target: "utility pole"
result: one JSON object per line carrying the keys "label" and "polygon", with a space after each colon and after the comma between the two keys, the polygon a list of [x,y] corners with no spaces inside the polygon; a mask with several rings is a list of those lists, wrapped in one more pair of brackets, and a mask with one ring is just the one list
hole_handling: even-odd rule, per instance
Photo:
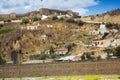
{"label": "utility pole", "polygon": [[42,9],[44,7],[43,2],[43,0],[40,0],[42,5]]}
{"label": "utility pole", "polygon": [[[43,7],[43,0],[40,0],[41,6],[42,9]],[[42,10],[41,8],[41,15],[43,11]]]}

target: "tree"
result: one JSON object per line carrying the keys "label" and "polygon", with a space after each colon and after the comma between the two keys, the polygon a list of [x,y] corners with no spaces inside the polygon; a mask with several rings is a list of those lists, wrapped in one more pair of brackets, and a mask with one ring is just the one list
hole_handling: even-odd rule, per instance
{"label": "tree", "polygon": [[26,24],[29,23],[29,19],[27,18],[23,18],[22,20],[22,24]]}
{"label": "tree", "polygon": [[73,50],[71,49],[77,45],[73,43],[68,45],[67,46],[68,52],[71,52],[69,51]]}
{"label": "tree", "polygon": [[14,64],[19,64],[20,62],[20,55],[18,51],[14,50],[11,52],[11,58]]}
{"label": "tree", "polygon": [[5,62],[7,61],[0,56],[0,65],[7,63]]}
{"label": "tree", "polygon": [[54,48],[52,47],[50,47],[50,54],[54,54],[55,52]]}
{"label": "tree", "polygon": [[85,60],[85,56],[84,53],[81,57],[81,60],[84,61]]}
{"label": "tree", "polygon": [[120,58],[120,46],[116,48],[115,51],[115,57],[116,55],[119,59]]}
{"label": "tree", "polygon": [[90,56],[92,55],[88,53],[86,53],[86,56],[87,60],[94,60],[94,57]]}

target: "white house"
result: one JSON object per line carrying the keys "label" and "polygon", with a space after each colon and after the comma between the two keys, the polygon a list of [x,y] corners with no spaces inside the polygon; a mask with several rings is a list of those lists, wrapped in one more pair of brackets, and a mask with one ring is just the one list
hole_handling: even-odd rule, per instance
{"label": "white house", "polygon": [[99,29],[92,31],[91,34],[94,35],[100,34],[109,33],[109,31],[106,27],[105,24],[101,24]]}
{"label": "white house", "polygon": [[38,23],[30,23],[32,24],[28,24],[20,27],[22,28],[20,29],[32,30],[38,30],[38,26],[40,26],[40,24]]}
{"label": "white house", "polygon": [[22,20],[12,20],[11,22],[17,23],[18,22],[22,22]]}
{"label": "white house", "polygon": [[37,30],[38,28],[38,26],[26,25],[28,26],[21,26],[21,29],[24,30],[24,29],[27,30]]}
{"label": "white house", "polygon": [[67,14],[65,16],[69,18],[73,17]]}
{"label": "white house", "polygon": [[92,35],[103,34],[111,32],[117,33],[119,31],[116,29],[108,30],[105,25],[106,24],[101,24],[99,29],[95,30],[94,29],[91,33]]}
{"label": "white house", "polygon": [[112,38],[110,39],[106,39],[94,40],[92,42],[92,46],[104,48],[102,47],[110,47],[112,43],[113,39]]}
{"label": "white house", "polygon": [[0,24],[4,24],[4,21],[0,21]]}
{"label": "white house", "polygon": [[50,50],[46,50],[45,53],[46,54],[50,54]]}
{"label": "white house", "polygon": [[39,50],[35,52],[37,53],[35,54],[39,54],[43,53]]}
{"label": "white house", "polygon": [[105,48],[106,47],[116,47],[120,45],[120,39],[108,38],[110,39],[98,40],[93,40],[92,42],[92,46]]}
{"label": "white house", "polygon": [[111,46],[116,47],[120,45],[120,39],[114,39],[111,44]]}
{"label": "white house", "polygon": [[58,48],[60,49],[56,49],[55,54],[60,55],[65,55],[68,51],[68,49],[64,48]]}
{"label": "white house", "polygon": [[57,16],[60,20],[60,18],[65,17],[65,15],[59,15]]}
{"label": "white house", "polygon": [[47,26],[48,28],[52,28],[54,26],[49,24]]}
{"label": "white house", "polygon": [[41,19],[43,20],[49,17],[45,15],[44,16],[43,14]]}
{"label": "white house", "polygon": [[33,26],[29,25],[28,27],[27,25],[27,30],[37,30],[38,26]]}

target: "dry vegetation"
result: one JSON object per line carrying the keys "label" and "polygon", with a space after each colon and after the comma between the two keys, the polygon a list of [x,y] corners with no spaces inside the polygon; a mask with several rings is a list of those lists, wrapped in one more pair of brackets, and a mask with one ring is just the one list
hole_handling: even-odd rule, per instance
{"label": "dry vegetation", "polygon": [[[48,20],[44,20],[46,21],[41,21],[41,27],[40,25],[39,30],[32,30],[34,31],[26,30],[21,30],[17,29],[17,30],[0,36],[1,40],[0,41],[1,45],[0,43],[1,50],[0,51],[0,55],[8,61],[12,60],[11,59],[10,54],[11,56],[11,52],[15,50],[19,50],[21,54],[21,60],[23,61],[29,59],[29,56],[32,55],[33,55],[38,51],[44,52],[46,50],[50,49],[50,47],[57,48],[67,47],[69,45],[73,43],[75,43],[81,41],[87,44],[95,37],[97,36],[92,36],[89,34],[89,30],[93,30],[94,29],[96,25],[90,24],[85,24],[82,26],[80,26],[74,23],[70,23],[63,21],[55,20],[57,21]],[[9,24],[5,24],[4,27],[15,28],[17,28],[15,25],[18,24],[18,26],[19,24],[18,29],[20,27],[20,24],[16,23],[16,24],[8,23]],[[41,36],[43,35],[46,35],[46,40],[44,41]],[[52,28],[48,28],[47,25],[53,25],[53,27]],[[77,28],[75,27],[78,26]]]}

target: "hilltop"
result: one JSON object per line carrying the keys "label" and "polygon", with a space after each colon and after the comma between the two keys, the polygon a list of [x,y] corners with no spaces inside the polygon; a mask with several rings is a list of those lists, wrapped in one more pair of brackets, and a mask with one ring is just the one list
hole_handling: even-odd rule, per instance
{"label": "hilltop", "polygon": [[102,14],[102,15],[106,15],[107,14],[111,16],[120,15],[120,9],[114,9],[116,10],[112,10]]}
{"label": "hilltop", "polygon": [[3,20],[7,20],[14,19],[12,20],[21,19],[25,17],[31,18],[36,17],[41,18],[43,14],[44,15],[48,16],[49,14],[49,16],[52,15],[50,16],[57,15],[66,15],[74,17],[79,16],[79,13],[78,12],[74,12],[71,10],[65,10],[67,11],[63,10],[50,9],[46,8],[42,8],[40,9],[38,10],[40,11],[34,11],[23,14],[18,14],[14,13],[8,14],[0,14],[0,21]]}
{"label": "hilltop", "polygon": [[118,23],[120,24],[120,9],[116,9],[116,10],[109,11],[105,13],[101,14],[94,15],[88,16],[83,17],[82,20],[87,21],[92,21],[105,22]]}

